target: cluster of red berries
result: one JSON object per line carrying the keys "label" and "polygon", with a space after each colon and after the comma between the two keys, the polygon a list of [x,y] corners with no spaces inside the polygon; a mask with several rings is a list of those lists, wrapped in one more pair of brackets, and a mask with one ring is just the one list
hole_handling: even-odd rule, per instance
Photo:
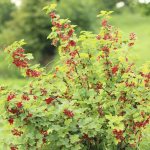
{"label": "cluster of red berries", "polygon": [[15,146],[11,146],[10,149],[11,150],[17,150],[19,149]]}
{"label": "cluster of red berries", "polygon": [[[64,48],[64,50],[69,51],[70,51],[70,47],[74,47],[76,46],[76,42],[73,40],[69,38],[72,37],[74,32],[74,30],[71,26],[71,25],[67,23],[63,24],[61,24],[59,20],[59,16],[56,15],[55,12],[51,12],[50,15],[50,16],[52,20],[52,25],[56,27],[56,32],[59,38],[63,41],[68,41],[68,43]],[[55,39],[53,39],[52,43],[55,47],[57,44],[58,40],[56,37]],[[66,32],[62,32],[62,29],[66,29]]]}
{"label": "cluster of red berries", "polygon": [[148,117],[145,121],[137,122],[135,122],[135,127],[142,128],[140,127],[145,127],[148,123],[149,125],[150,119],[150,117]]}
{"label": "cluster of red berries", "polygon": [[23,94],[22,96],[22,100],[26,100],[26,101],[30,100],[29,96],[27,94]]}
{"label": "cluster of red berries", "polygon": [[134,42],[131,42],[127,45],[130,47],[132,47],[134,44]]}
{"label": "cluster of red berries", "polygon": [[22,102],[19,102],[16,104],[18,108],[21,108],[23,106]]}
{"label": "cluster of red berries", "polygon": [[13,93],[10,93],[7,98],[7,101],[10,101],[16,97],[17,96]]}
{"label": "cluster of red berries", "polygon": [[150,79],[150,73],[146,74],[145,74],[142,72],[140,72],[141,76],[146,78]]}
{"label": "cluster of red berries", "polygon": [[72,64],[76,65],[76,62],[72,59],[68,59],[66,62],[66,64],[70,66]]}
{"label": "cluster of red berries", "polygon": [[50,97],[46,99],[45,100],[47,104],[51,104],[55,99],[56,98]]}
{"label": "cluster of red berries", "polygon": [[20,111],[16,108],[10,108],[12,109],[8,109],[8,113],[9,112],[13,114],[18,114],[19,112]]}
{"label": "cluster of red berries", "polygon": [[27,69],[26,71],[26,75],[29,77],[38,77],[42,74],[40,72],[35,70]]}
{"label": "cluster of red berries", "polygon": [[76,42],[74,40],[70,40],[69,42],[69,46],[74,47],[76,46]]}
{"label": "cluster of red berries", "polygon": [[145,86],[148,87],[149,87],[150,79],[150,73],[145,74],[141,72],[140,71],[141,76],[145,78],[144,83],[145,81]]}
{"label": "cluster of red berries", "polygon": [[43,130],[43,128],[40,132],[43,136],[47,136],[48,134],[47,130]]}
{"label": "cluster of red berries", "polygon": [[130,40],[136,40],[136,34],[134,33],[130,33]]}
{"label": "cluster of red berries", "polygon": [[[98,40],[104,39],[102,40],[108,40],[113,41],[117,43],[118,42],[117,33],[116,31],[116,36],[114,37],[109,33],[105,33],[103,37],[102,36],[98,34],[96,37],[97,41]],[[109,28],[112,26],[107,26]],[[115,49],[116,49],[116,48],[115,47]]]}
{"label": "cluster of red berries", "polygon": [[47,94],[47,90],[44,88],[42,88],[40,89],[42,96],[45,96]]}
{"label": "cluster of red berries", "polygon": [[[24,52],[26,51],[22,48],[18,48],[12,52],[12,55],[13,63],[16,67],[24,69],[26,73],[26,76],[31,77],[39,77],[41,74],[42,73],[36,70],[29,69],[30,64],[29,63],[29,59],[28,59],[26,54]],[[8,53],[10,53],[10,50],[8,50]]]}
{"label": "cluster of red berries", "polygon": [[11,131],[13,135],[17,136],[21,136],[23,133],[23,132],[16,129],[14,129]]}
{"label": "cluster of red berries", "polygon": [[123,131],[121,130],[114,129],[113,132],[113,133],[115,136],[117,140],[122,141],[124,139],[123,135]]}
{"label": "cluster of red berries", "polygon": [[24,68],[28,67],[28,59],[25,57],[24,50],[23,48],[19,48],[15,50],[12,55],[13,59],[13,64],[14,64],[19,68]]}
{"label": "cluster of red berries", "polygon": [[102,26],[105,27],[108,25],[108,21],[105,19],[103,19],[101,23]]}
{"label": "cluster of red berries", "polygon": [[71,52],[70,51],[70,55],[73,59],[78,53],[78,52],[79,51],[75,50]]}
{"label": "cluster of red berries", "polygon": [[128,45],[130,47],[134,45],[135,43],[136,37],[135,33],[130,33],[129,37],[130,41]]}
{"label": "cluster of red berries", "polygon": [[56,18],[56,16],[55,12],[52,12],[49,14],[52,19]]}
{"label": "cluster of red berries", "polygon": [[74,117],[74,113],[71,111],[67,109],[66,110],[65,108],[64,113],[68,118],[73,118]]}
{"label": "cluster of red berries", "polygon": [[134,82],[130,82],[129,84],[129,82],[125,82],[125,85],[128,87],[135,87],[135,83]]}
{"label": "cluster of red berries", "polygon": [[101,38],[102,37],[98,34],[96,37],[97,40],[100,40]]}
{"label": "cluster of red berries", "polygon": [[109,48],[107,46],[103,46],[105,47],[102,47],[102,51],[107,52],[109,52]]}
{"label": "cluster of red berries", "polygon": [[106,33],[103,38],[105,40],[113,40],[112,34],[111,36],[109,33]]}
{"label": "cluster of red berries", "polygon": [[115,66],[110,69],[112,70],[112,74],[116,74],[118,70],[118,65]]}
{"label": "cluster of red berries", "polygon": [[10,124],[11,125],[14,123],[14,119],[13,118],[9,118],[8,121]]}

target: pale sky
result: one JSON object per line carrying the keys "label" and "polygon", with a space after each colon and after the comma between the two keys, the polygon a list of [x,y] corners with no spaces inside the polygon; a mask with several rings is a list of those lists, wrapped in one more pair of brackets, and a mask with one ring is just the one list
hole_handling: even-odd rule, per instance
{"label": "pale sky", "polygon": [[20,5],[21,1],[19,0],[10,0],[18,6]]}
{"label": "pale sky", "polygon": [[[10,0],[18,6],[22,3],[21,2],[20,0]],[[150,1],[150,0],[139,0],[140,3],[149,3]],[[121,0],[119,1],[121,2]],[[122,3],[120,3],[120,4],[121,4]]]}
{"label": "pale sky", "polygon": [[150,0],[139,0],[140,3],[149,3],[150,1]]}

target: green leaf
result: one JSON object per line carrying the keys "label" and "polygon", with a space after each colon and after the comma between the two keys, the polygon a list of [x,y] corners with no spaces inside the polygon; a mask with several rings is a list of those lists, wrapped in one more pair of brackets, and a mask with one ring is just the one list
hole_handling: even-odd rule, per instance
{"label": "green leaf", "polygon": [[75,143],[79,141],[80,139],[79,140],[79,135],[72,135],[70,138],[71,143]]}

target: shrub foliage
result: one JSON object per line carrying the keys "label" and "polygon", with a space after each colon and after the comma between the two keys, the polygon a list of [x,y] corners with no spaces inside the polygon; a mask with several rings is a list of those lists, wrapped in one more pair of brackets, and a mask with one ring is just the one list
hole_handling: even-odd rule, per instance
{"label": "shrub foliage", "polygon": [[32,78],[31,83],[21,89],[13,90],[8,87],[1,87],[1,97],[3,100],[4,108],[2,109],[4,118],[9,122],[13,139],[7,143],[11,150],[39,150],[43,149],[54,150],[78,150],[83,149],[87,150],[114,149],[122,150],[138,148],[139,144],[142,139],[142,131],[149,123],[150,116],[149,99],[149,77],[150,79],[149,69],[147,64],[137,70],[129,58],[131,56],[128,54],[135,42],[136,38],[135,34],[131,33],[126,41],[120,31],[116,28],[109,24],[110,14],[113,12],[108,12],[102,11],[98,17],[102,17],[100,32],[97,35],[87,31],[82,31],[78,38],[75,33],[75,25],[72,25],[68,19],[61,19],[56,12],[56,5],[53,4],[44,8],[51,19],[53,27],[51,32],[48,38],[52,40],[52,44],[58,47],[60,59],[52,71],[47,72],[46,68],[42,68],[38,65],[31,66],[30,61],[33,55],[24,53],[23,45],[26,43],[23,40],[15,43],[5,49],[6,54],[13,64],[21,70],[22,74],[28,78]]}

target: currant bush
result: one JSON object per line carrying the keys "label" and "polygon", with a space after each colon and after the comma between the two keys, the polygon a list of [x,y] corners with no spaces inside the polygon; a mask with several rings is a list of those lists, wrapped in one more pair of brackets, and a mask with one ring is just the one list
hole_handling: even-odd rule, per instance
{"label": "currant bush", "polygon": [[32,65],[30,60],[33,59],[32,55],[26,53],[23,47],[25,43],[23,40],[14,43],[5,49],[6,54],[11,62],[16,66],[27,79],[31,77],[31,82],[21,89],[12,90],[11,87],[0,87],[2,106],[2,117],[9,122],[12,136],[11,140],[4,144],[9,146],[11,150],[81,150],[96,150],[105,149],[113,150],[136,149],[142,140],[143,130],[149,123],[150,118],[149,83],[150,78],[149,67],[149,62],[138,69],[131,60],[130,52],[136,40],[136,35],[132,32],[126,40],[123,36],[120,30],[109,24],[110,15],[112,12],[101,11],[98,17],[102,17],[100,32],[97,34],[87,31],[82,31],[78,37],[75,33],[75,25],[71,25],[71,22],[67,19],[61,19],[57,13],[55,3],[44,8],[50,17],[53,26],[48,38],[52,40],[52,44],[58,47],[60,61],[48,72],[46,68],[42,68],[38,65]]}

